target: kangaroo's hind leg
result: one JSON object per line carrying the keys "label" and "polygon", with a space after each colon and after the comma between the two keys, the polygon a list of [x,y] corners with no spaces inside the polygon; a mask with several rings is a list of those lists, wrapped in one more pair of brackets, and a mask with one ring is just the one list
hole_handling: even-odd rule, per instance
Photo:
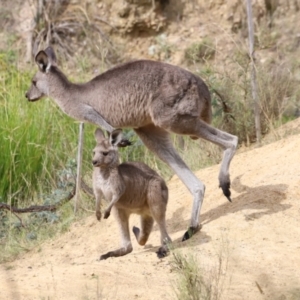
{"label": "kangaroo's hind leg", "polygon": [[130,240],[129,225],[129,217],[128,213],[124,210],[113,207],[112,209],[115,215],[115,217],[118,223],[122,241],[121,244],[121,248],[118,249],[113,251],[107,252],[107,253],[100,256],[100,260],[104,260],[110,257],[116,257],[123,256],[133,251],[132,245]]}
{"label": "kangaroo's hind leg", "polygon": [[143,214],[145,215],[141,215],[140,220],[141,218],[141,230],[137,227],[133,226],[133,232],[138,242],[141,246],[145,245],[148,239],[153,227],[154,221],[152,217],[152,216]]}
{"label": "kangaroo's hind leg", "polygon": [[192,213],[191,220],[191,224],[188,230],[184,235],[183,240],[185,240],[189,238],[196,232],[201,228],[199,224],[199,216],[203,200],[205,189],[204,185],[193,173],[188,167],[178,154],[174,148],[170,139],[168,132],[165,130],[152,124],[141,128],[135,129],[135,131],[141,139],[146,146],[153,152],[163,161],[167,163],[174,171],[186,186],[194,197]]}
{"label": "kangaroo's hind leg", "polygon": [[151,184],[151,188],[148,194],[149,200],[149,206],[151,214],[158,225],[160,231],[161,237],[161,246],[156,253],[157,253],[158,258],[162,258],[166,256],[168,252],[168,245],[172,242],[167,232],[166,223],[166,212],[168,200],[168,189],[165,182],[160,179],[155,179],[157,180],[152,180]]}
{"label": "kangaroo's hind leg", "polygon": [[175,125],[175,122],[170,129],[174,132],[178,134],[186,134],[204,139],[218,145],[224,150],[223,157],[219,174],[219,186],[221,187],[224,194],[231,203],[230,180],[229,169],[231,161],[236,151],[238,140],[237,136],[232,135],[226,132],[220,130],[211,126],[205,122],[199,119],[190,118],[190,120],[182,122],[178,121]]}

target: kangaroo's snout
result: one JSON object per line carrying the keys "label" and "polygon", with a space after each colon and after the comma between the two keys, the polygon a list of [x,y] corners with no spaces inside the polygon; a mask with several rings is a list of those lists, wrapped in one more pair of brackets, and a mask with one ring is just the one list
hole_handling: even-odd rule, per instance
{"label": "kangaroo's snout", "polygon": [[93,166],[97,166],[98,162],[97,160],[92,160],[92,162]]}
{"label": "kangaroo's snout", "polygon": [[30,90],[28,90],[25,94],[26,99],[31,102],[35,101],[37,99],[31,99],[30,92]]}

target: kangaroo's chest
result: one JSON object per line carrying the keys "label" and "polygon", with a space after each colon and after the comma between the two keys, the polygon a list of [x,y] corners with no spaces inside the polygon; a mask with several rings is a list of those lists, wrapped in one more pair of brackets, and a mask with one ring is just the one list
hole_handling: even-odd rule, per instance
{"label": "kangaroo's chest", "polygon": [[106,201],[110,202],[112,199],[114,190],[114,186],[111,181],[111,180],[103,178],[104,177],[98,176],[96,180],[97,180],[97,186],[99,186],[101,190]]}

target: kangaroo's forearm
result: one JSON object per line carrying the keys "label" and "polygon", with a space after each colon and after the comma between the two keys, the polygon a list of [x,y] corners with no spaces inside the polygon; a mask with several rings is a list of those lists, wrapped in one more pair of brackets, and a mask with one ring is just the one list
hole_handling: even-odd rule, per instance
{"label": "kangaroo's forearm", "polygon": [[107,131],[112,132],[115,128],[113,127],[105,121],[103,117],[91,107],[89,106],[88,106],[84,108],[84,112],[83,119],[87,121],[97,125],[101,127]]}

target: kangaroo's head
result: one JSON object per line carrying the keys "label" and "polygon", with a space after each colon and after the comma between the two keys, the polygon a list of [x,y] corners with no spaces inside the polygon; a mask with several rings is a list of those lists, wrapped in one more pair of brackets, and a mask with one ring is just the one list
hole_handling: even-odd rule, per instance
{"label": "kangaroo's head", "polygon": [[112,132],[107,139],[103,132],[100,128],[97,128],[95,132],[95,137],[97,144],[93,151],[93,156],[92,163],[94,167],[107,168],[111,168],[117,166],[119,163],[118,146],[121,141],[123,137],[121,129],[117,129]]}
{"label": "kangaroo's head", "polygon": [[54,67],[56,70],[56,56],[52,47],[47,47],[45,50],[39,51],[35,58],[35,61],[39,67],[39,71],[35,75],[32,80],[31,86],[25,95],[28,101],[36,101],[40,99],[44,96],[49,94],[50,85],[53,80]]}

